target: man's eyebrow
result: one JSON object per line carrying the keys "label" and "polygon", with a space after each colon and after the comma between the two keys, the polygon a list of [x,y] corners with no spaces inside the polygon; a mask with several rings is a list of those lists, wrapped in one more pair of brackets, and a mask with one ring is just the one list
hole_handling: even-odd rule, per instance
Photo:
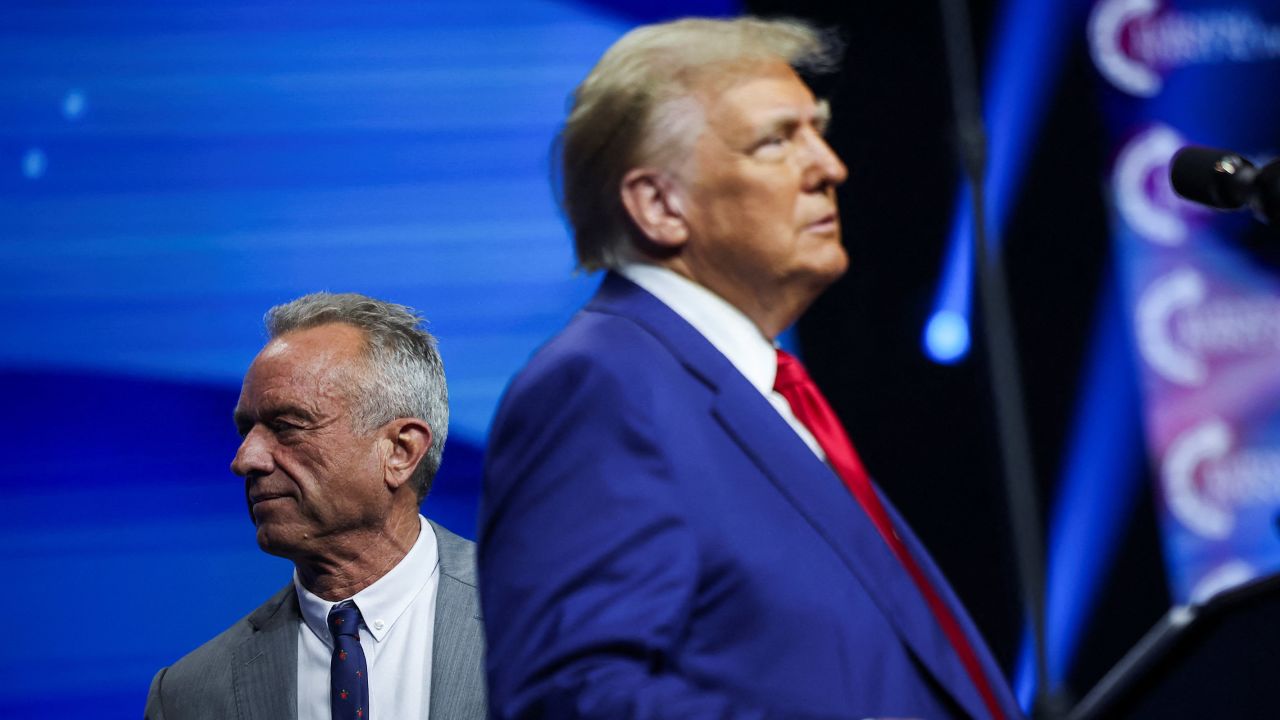
{"label": "man's eyebrow", "polygon": [[264,416],[275,416],[290,415],[297,416],[306,420],[311,420],[315,418],[314,414],[304,407],[300,405],[292,404],[281,404],[279,405],[269,405],[264,408],[261,414]]}
{"label": "man's eyebrow", "polygon": [[829,101],[826,98],[818,100],[813,116],[813,122],[820,130],[824,131],[829,127],[832,117],[832,113]]}
{"label": "man's eyebrow", "polygon": [[829,125],[832,115],[829,102],[823,98],[816,102],[813,112],[807,117],[792,110],[783,111],[772,117],[758,129],[761,134],[767,134],[794,129],[805,123],[811,123],[820,131],[825,131]]}
{"label": "man's eyebrow", "polygon": [[255,417],[268,419],[284,416],[295,416],[305,421],[314,421],[317,417],[303,406],[291,404],[269,405],[262,408],[255,414],[238,407],[233,412],[233,420],[238,428],[243,425],[252,424]]}

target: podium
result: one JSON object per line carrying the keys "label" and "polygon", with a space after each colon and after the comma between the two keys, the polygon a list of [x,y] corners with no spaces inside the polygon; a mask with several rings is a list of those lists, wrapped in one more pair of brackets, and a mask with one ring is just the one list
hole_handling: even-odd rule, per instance
{"label": "podium", "polygon": [[1271,575],[1219,593],[1202,604],[1174,606],[1068,715],[1068,720],[1162,720],[1192,718],[1243,720],[1280,717],[1280,575]]}

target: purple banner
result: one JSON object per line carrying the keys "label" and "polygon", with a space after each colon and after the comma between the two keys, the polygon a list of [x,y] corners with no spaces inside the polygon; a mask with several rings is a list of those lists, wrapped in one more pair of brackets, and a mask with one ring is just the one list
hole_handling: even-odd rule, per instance
{"label": "purple banner", "polygon": [[1261,163],[1276,156],[1280,130],[1280,5],[1257,1],[1172,2],[1157,0],[1100,0],[1092,10],[1088,31],[1093,60],[1105,84],[1104,108],[1117,145],[1109,180],[1118,261],[1144,394],[1147,445],[1158,482],[1156,491],[1173,598],[1180,603],[1203,600],[1222,589],[1280,569],[1280,285],[1280,269],[1246,249],[1251,236],[1267,233],[1280,244],[1280,229],[1266,230],[1243,214],[1224,215],[1199,208],[1176,197],[1168,181],[1168,162],[1175,151],[1187,144],[1231,148]]}

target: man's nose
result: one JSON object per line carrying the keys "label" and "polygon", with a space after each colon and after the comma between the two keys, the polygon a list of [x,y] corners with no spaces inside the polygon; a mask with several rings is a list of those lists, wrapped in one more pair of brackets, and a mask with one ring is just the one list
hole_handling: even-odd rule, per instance
{"label": "man's nose", "polygon": [[243,477],[266,475],[274,471],[274,461],[267,432],[259,426],[254,426],[244,438],[231,462],[230,469],[234,474]]}
{"label": "man's nose", "polygon": [[815,134],[810,138],[808,145],[809,151],[809,164],[806,169],[809,188],[815,190],[830,186],[834,187],[843,183],[848,178],[848,170],[833,149],[821,135]]}

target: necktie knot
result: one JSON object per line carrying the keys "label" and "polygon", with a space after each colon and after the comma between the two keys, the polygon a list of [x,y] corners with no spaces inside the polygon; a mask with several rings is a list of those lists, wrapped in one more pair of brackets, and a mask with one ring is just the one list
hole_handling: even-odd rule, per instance
{"label": "necktie knot", "polygon": [[353,602],[348,600],[333,606],[329,613],[327,622],[332,637],[347,636],[359,640],[359,627],[361,619],[360,612]]}

